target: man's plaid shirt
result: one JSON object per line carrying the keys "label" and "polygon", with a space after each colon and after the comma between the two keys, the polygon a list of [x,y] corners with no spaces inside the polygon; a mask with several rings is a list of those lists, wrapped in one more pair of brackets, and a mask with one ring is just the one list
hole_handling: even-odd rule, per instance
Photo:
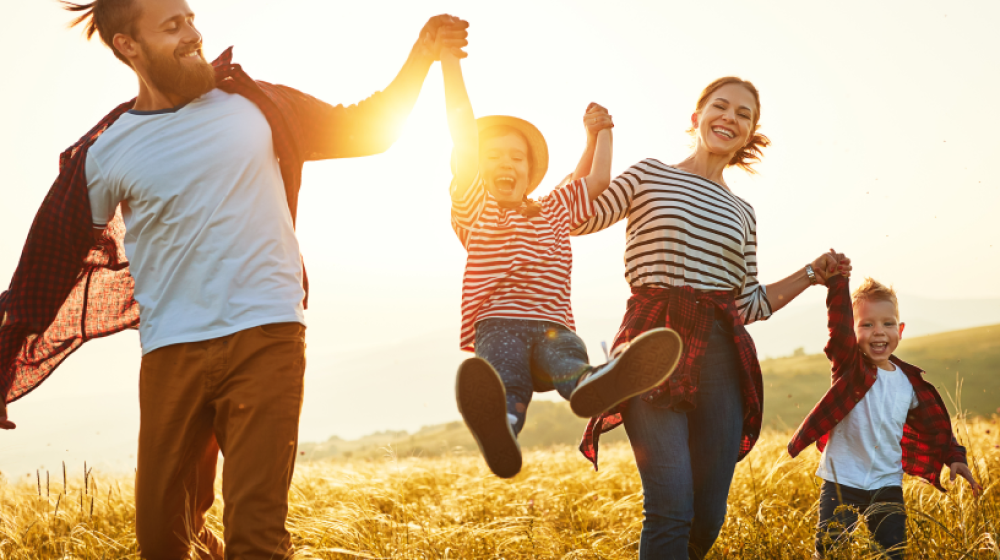
{"label": "man's plaid shirt", "polygon": [[[139,308],[133,297],[134,284],[122,244],[125,228],[120,214],[109,224],[101,240],[95,243],[85,170],[87,151],[100,135],[135,104],[133,100],[119,106],[60,156],[59,173],[34,219],[9,289],[0,295],[0,397],[11,403],[37,387],[56,367],[87,340],[107,336],[139,325]],[[291,214],[294,223],[304,161],[361,156],[383,152],[392,144],[399,131],[391,117],[399,113],[384,103],[379,93],[352,107],[332,106],[288,87],[252,80],[233,59],[230,47],[214,63],[218,89],[246,97],[260,109],[269,123]],[[379,115],[387,115],[385,122],[379,122]]]}
{"label": "man's plaid shirt", "polygon": [[[617,352],[626,344],[646,331],[662,327],[673,328],[681,337],[684,345],[683,354],[673,374],[660,386],[641,397],[655,406],[682,411],[691,410],[698,406],[712,406],[712,403],[698,403],[697,394],[702,364],[717,309],[721,311],[731,325],[742,367],[741,384],[744,416],[739,460],[743,459],[752,449],[759,437],[762,419],[763,389],[761,370],[754,344],[739,315],[733,291],[707,292],[696,290],[688,286],[666,288],[650,287],[633,287],[624,319],[613,346]],[[627,406],[627,402],[589,421],[579,449],[597,468],[599,439],[601,434],[615,428],[623,422],[622,413]]]}
{"label": "man's plaid shirt", "polygon": [[[877,368],[866,360],[855,336],[853,308],[849,290],[849,281],[840,275],[828,280],[827,308],[830,336],[825,352],[832,365],[832,386],[801,424],[788,445],[788,451],[793,458],[815,441],[820,452],[824,449],[830,433],[837,424],[845,418],[873,385],[877,374]],[[890,360],[904,372],[914,389],[919,404],[907,416],[901,443],[903,470],[908,474],[923,478],[941,490],[940,475],[942,465],[966,461],[966,451],[955,439],[947,410],[937,390],[923,378],[923,371],[891,355]]]}

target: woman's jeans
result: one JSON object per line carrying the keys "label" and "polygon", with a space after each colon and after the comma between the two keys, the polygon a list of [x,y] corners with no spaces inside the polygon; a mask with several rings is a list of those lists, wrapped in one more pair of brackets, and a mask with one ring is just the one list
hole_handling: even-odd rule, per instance
{"label": "woman's jeans", "polygon": [[[906,517],[903,493],[901,486],[891,486],[873,490],[864,490],[824,481],[821,488],[819,521],[816,539],[816,549],[821,558],[827,551],[828,545],[833,545],[855,526],[858,521],[858,512],[865,514],[868,527],[875,540],[887,553],[888,558],[902,560],[905,556],[906,534]],[[836,510],[841,505],[849,507]]]}
{"label": "woman's jeans", "polygon": [[581,376],[591,369],[585,345],[578,335],[563,325],[547,321],[520,319],[492,318],[482,320],[476,323],[475,351],[477,356],[489,362],[499,375],[506,389],[508,414],[517,421],[513,423],[514,434],[519,434],[525,423],[527,409],[536,388],[554,389],[568,401]]}
{"label": "woman's jeans", "polygon": [[635,455],[644,493],[644,519],[639,552],[639,560],[678,560],[703,558],[716,540],[726,517],[728,494],[738,457],[742,435],[743,408],[740,382],[741,366],[730,325],[716,319],[711,332],[698,383],[696,408],[685,413],[656,407],[637,397],[633,398],[622,417]]}

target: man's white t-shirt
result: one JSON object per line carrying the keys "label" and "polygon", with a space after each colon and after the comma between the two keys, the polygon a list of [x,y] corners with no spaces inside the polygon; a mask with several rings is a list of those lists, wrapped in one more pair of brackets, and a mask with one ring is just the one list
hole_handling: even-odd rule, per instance
{"label": "man's white t-shirt", "polygon": [[908,412],[917,407],[918,403],[914,389],[900,367],[896,366],[896,371],[878,369],[874,384],[852,410],[831,432],[816,475],[825,480],[858,489],[869,490],[902,485],[903,475],[901,441]]}
{"label": "man's white t-shirt", "polygon": [[267,120],[257,107],[246,98],[216,89],[180,108],[153,112],[130,112],[121,116],[90,148],[86,163],[88,189],[95,227],[102,228],[112,219],[120,202],[126,229],[124,246],[135,283],[134,294],[140,308],[140,336],[143,354],[168,345],[216,338],[261,325],[280,322],[304,322],[301,257]]}

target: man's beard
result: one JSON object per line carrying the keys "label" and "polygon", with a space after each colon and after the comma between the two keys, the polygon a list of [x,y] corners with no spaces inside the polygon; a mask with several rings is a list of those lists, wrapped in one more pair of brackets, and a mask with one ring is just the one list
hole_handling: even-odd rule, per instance
{"label": "man's beard", "polygon": [[149,51],[141,41],[140,45],[148,64],[147,70],[153,86],[163,93],[174,95],[188,101],[195,99],[214,89],[216,84],[214,68],[204,60],[199,49],[199,59],[195,65],[189,68],[176,56],[161,56]]}

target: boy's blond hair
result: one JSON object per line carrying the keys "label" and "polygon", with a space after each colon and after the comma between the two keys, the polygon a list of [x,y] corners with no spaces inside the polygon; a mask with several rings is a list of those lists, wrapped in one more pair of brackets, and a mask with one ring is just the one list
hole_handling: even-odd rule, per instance
{"label": "boy's blond hair", "polygon": [[890,286],[886,286],[870,277],[866,277],[862,284],[852,293],[852,304],[855,309],[863,301],[888,301],[892,303],[895,309],[895,314],[897,321],[899,318],[899,308],[897,296],[895,290]]}

